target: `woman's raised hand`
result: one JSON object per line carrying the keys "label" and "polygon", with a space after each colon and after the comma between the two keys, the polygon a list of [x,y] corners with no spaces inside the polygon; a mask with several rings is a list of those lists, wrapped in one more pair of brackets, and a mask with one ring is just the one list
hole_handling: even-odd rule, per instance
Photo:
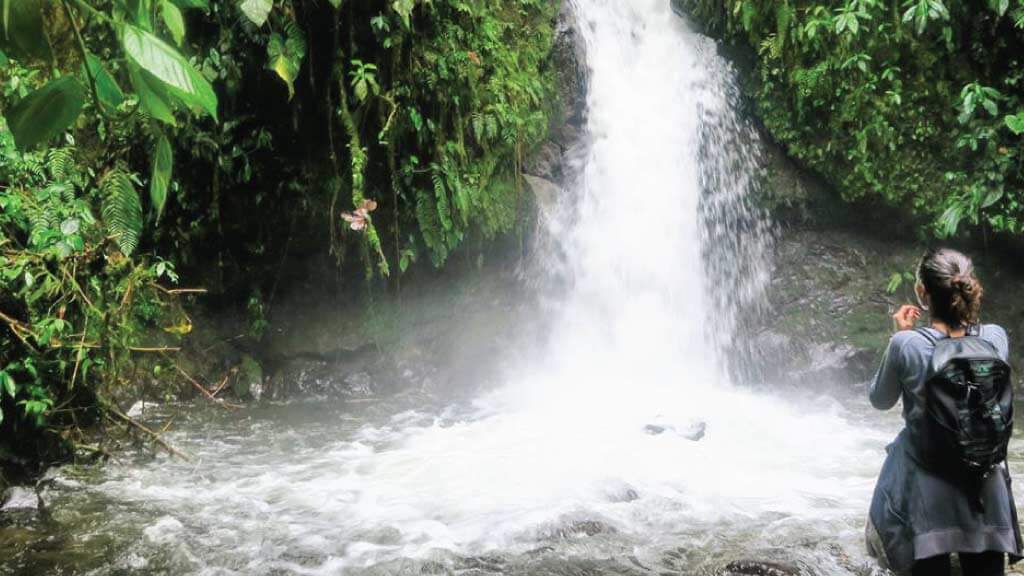
{"label": "woman's raised hand", "polygon": [[911,305],[902,305],[892,317],[897,331],[910,330],[914,329],[916,322],[921,317],[921,308]]}

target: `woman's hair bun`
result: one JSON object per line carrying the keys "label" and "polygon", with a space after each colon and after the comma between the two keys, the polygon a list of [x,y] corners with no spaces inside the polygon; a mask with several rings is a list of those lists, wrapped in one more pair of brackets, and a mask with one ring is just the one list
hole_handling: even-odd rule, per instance
{"label": "woman's hair bun", "polygon": [[964,327],[978,322],[983,289],[974,272],[973,264],[967,256],[957,251],[949,249],[931,250],[922,259],[918,272],[918,276],[930,296],[933,315],[954,328]]}

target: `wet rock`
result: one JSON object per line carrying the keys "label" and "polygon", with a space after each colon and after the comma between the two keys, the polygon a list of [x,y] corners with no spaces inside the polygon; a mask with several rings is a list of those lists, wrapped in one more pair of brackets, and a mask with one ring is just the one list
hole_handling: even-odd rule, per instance
{"label": "wet rock", "polygon": [[541,177],[526,174],[522,177],[532,192],[537,205],[538,213],[544,218],[549,217],[554,211],[557,205],[558,199],[561,194],[561,189],[558,185],[551,181]]}
{"label": "wet rock", "polygon": [[653,435],[659,435],[666,431],[666,426],[649,424],[644,427],[644,431],[648,434]]}
{"label": "wet rock", "polygon": [[370,374],[366,372],[357,372],[346,376],[343,380],[346,386],[345,392],[349,395],[354,396],[371,396],[374,392],[373,380]]}
{"label": "wet rock", "polygon": [[595,520],[578,520],[570,523],[562,527],[557,528],[550,533],[550,538],[565,539],[579,537],[592,537],[596,535],[604,533],[609,534],[614,534],[618,532],[615,528],[603,522]]}
{"label": "wet rock", "polygon": [[707,426],[705,422],[701,421],[696,421],[681,429],[671,425],[663,424],[649,424],[644,426],[644,432],[650,435],[660,435],[666,432],[680,436],[692,441],[700,441],[705,435]]}
{"label": "wet rock", "polygon": [[25,511],[38,511],[41,507],[41,502],[37,493],[31,488],[20,486],[14,486],[6,490],[0,498],[0,511],[4,512]]}
{"label": "wet rock", "polygon": [[33,488],[21,486],[13,486],[6,489],[0,496],[0,527],[30,527],[34,525],[41,519],[46,517],[45,507],[40,497]]}
{"label": "wet rock", "polygon": [[547,141],[540,145],[530,156],[527,160],[524,167],[524,175],[527,175],[553,181],[561,179],[563,171],[562,167],[564,150],[558,143],[551,141]]}
{"label": "wet rock", "polygon": [[262,394],[263,388],[263,370],[261,365],[256,359],[249,355],[244,355],[241,360],[238,372],[236,373],[232,388],[236,396],[240,398],[250,398],[258,400]]}
{"label": "wet rock", "polygon": [[369,372],[344,362],[333,362],[300,358],[287,361],[274,375],[273,382],[288,390],[284,395],[339,397],[363,397],[372,396],[376,391],[376,384]]}
{"label": "wet rock", "polygon": [[636,501],[639,497],[639,493],[634,487],[624,482],[619,482],[609,485],[605,490],[606,496],[609,502],[622,503]]}
{"label": "wet rock", "polygon": [[796,576],[801,573],[798,567],[774,562],[766,562],[758,561],[742,560],[729,563],[724,569],[720,576]]}

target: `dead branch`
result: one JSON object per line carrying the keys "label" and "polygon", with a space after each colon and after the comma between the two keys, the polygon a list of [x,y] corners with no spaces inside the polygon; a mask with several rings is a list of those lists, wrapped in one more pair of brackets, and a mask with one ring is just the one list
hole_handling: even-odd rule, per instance
{"label": "dead branch", "polygon": [[6,323],[13,333],[22,343],[36,354],[40,353],[33,345],[23,336],[22,331],[37,339],[39,338],[29,327],[18,320],[0,312],[0,320],[2,320]]}
{"label": "dead branch", "polygon": [[132,418],[124,414],[112,406],[108,406],[106,410],[113,414],[126,423],[146,434],[171,454],[187,461],[191,461],[191,457],[175,447],[162,438],[160,434],[154,431]]}
{"label": "dead branch", "polygon": [[233,404],[217,398],[212,394],[206,388],[190,375],[176,363],[174,363],[175,369],[200,392],[211,401],[228,408],[244,408],[241,405]]}
{"label": "dead branch", "polygon": [[238,369],[237,366],[232,368],[226,373],[221,381],[215,389],[211,392],[212,396],[216,397],[222,390],[226,385],[229,380],[233,375],[237,373]]}
{"label": "dead branch", "polygon": [[204,288],[191,288],[169,289],[153,281],[152,286],[165,293],[170,295],[191,294],[205,294],[209,291]]}
{"label": "dead branch", "polygon": [[129,351],[141,353],[154,353],[177,352],[181,351],[181,347],[127,347]]}

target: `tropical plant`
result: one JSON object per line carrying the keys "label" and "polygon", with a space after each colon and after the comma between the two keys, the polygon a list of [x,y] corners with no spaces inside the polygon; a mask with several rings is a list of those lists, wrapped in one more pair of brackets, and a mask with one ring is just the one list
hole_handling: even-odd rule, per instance
{"label": "tropical plant", "polygon": [[940,0],[906,0],[899,2],[848,0],[838,3],[809,0],[683,0],[683,4],[713,32],[757,50],[757,64],[744,82],[767,129],[798,161],[820,173],[849,200],[883,199],[921,215],[931,232],[944,237],[965,229],[1024,234],[1024,123],[1019,112],[1024,104],[1024,0],[991,0],[957,3]]}

